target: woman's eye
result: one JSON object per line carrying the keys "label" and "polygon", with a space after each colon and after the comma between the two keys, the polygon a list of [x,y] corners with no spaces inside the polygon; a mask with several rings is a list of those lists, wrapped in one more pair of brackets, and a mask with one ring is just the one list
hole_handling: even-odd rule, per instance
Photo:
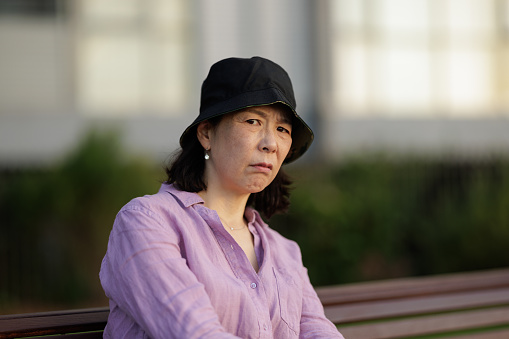
{"label": "woman's eye", "polygon": [[289,131],[287,128],[286,128],[280,126],[279,128],[278,126],[277,130],[280,132],[286,133],[291,135],[290,129]]}

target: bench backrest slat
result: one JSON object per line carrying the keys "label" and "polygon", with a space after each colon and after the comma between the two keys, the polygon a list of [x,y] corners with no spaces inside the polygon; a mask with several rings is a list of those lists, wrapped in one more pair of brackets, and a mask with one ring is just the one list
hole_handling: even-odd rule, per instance
{"label": "bench backrest slat", "polygon": [[379,323],[360,325],[353,327],[345,326],[341,328],[341,333],[347,338],[379,339],[392,338],[401,338],[420,335],[429,335],[448,332],[509,324],[509,307],[495,308],[497,309],[467,311],[456,314],[445,314],[398,320]]}
{"label": "bench backrest slat", "polygon": [[448,336],[447,339],[500,339],[509,338],[509,329],[497,329],[493,330],[488,330],[485,332],[481,332],[483,333],[478,332],[471,334],[464,334],[460,335]]}
{"label": "bench backrest slat", "polygon": [[109,312],[109,307],[98,308],[79,310],[48,312],[0,316],[0,338],[14,338],[22,336],[35,336],[67,333],[86,332],[103,330],[107,320]]}
{"label": "bench backrest slat", "polygon": [[411,296],[422,296],[435,295],[454,292],[465,291],[481,290],[505,287],[509,287],[509,269],[500,269],[496,270],[492,270],[462,273],[458,273],[435,276],[405,278],[382,281],[347,284],[338,286],[318,287],[316,291],[324,306],[380,300],[388,299],[405,298]]}
{"label": "bench backrest slat", "polygon": [[445,295],[425,297],[414,297],[402,299],[387,300],[371,302],[364,302],[353,304],[330,306],[325,308],[326,316],[333,322],[337,324],[342,323],[348,323],[379,319],[402,316],[407,316],[419,314],[423,315],[427,314],[485,307],[492,307],[509,305],[509,288],[484,291],[476,291],[471,293],[465,292],[456,293]]}

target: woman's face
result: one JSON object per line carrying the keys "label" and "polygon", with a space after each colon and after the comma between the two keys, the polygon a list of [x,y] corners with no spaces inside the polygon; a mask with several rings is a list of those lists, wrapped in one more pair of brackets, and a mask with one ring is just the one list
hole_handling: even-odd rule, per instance
{"label": "woman's face", "polygon": [[198,127],[198,138],[204,148],[209,150],[210,159],[206,160],[205,179],[208,189],[218,188],[231,193],[243,194],[260,192],[272,182],[278,172],[290,149],[292,142],[291,134],[292,130],[291,116],[283,105],[272,105],[252,107],[233,113],[225,115],[221,120],[218,125],[214,127],[207,121],[201,123]]}

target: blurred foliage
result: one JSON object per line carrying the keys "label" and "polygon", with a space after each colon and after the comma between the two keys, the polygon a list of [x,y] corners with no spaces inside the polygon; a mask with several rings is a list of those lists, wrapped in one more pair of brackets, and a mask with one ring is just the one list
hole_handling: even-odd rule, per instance
{"label": "blurred foliage", "polygon": [[304,263],[308,267],[311,280],[316,286],[340,283],[494,268],[508,266],[507,246],[509,237],[509,160],[494,159],[479,161],[432,159],[391,159],[381,156],[350,158],[335,166],[318,166],[297,168],[291,172],[297,180],[292,196],[292,207],[287,215],[274,217],[270,225],[286,236],[297,241],[301,247]]}
{"label": "blurred foliage", "polygon": [[3,276],[0,280],[0,312],[8,308],[25,310],[27,301],[32,309],[45,308],[49,305],[71,307],[76,304],[82,304],[85,300],[91,304],[104,303],[98,275],[101,260],[104,255],[111,226],[117,212],[123,205],[136,196],[156,191],[163,179],[161,169],[156,169],[147,161],[126,157],[120,146],[120,138],[115,132],[101,133],[91,133],[77,150],[58,165],[47,169],[4,170],[0,174],[0,270]]}
{"label": "blurred foliage", "polygon": [[[270,221],[271,226],[301,246],[304,261],[314,285],[323,285],[406,276],[421,275],[509,266],[509,258],[506,254],[509,235],[509,161],[501,158],[481,161],[430,159],[391,159],[379,156],[346,159],[338,164],[291,167],[287,170],[296,181],[290,213],[273,217]],[[4,170],[0,172],[0,313],[7,313],[105,305],[106,301],[99,282],[98,273],[113,221],[118,210],[133,197],[156,192],[165,177],[162,167],[141,158],[128,157],[121,148],[119,135],[113,133],[91,133],[76,151],[52,168],[40,169]]]}

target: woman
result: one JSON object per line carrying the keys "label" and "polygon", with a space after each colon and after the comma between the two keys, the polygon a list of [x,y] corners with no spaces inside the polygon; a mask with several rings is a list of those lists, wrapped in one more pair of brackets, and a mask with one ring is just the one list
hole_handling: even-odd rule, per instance
{"label": "woman", "polygon": [[312,287],[302,262],[297,244],[284,238],[265,224],[257,210],[268,217],[289,207],[288,179],[280,169],[281,165],[295,160],[306,151],[313,139],[312,131],[296,113],[292,85],[286,72],[278,65],[266,59],[255,57],[250,59],[232,58],[223,60],[213,65],[202,86],[200,115],[183,133],[180,140],[182,150],[167,170],[168,178],[157,194],[134,199],[121,209],[115,221],[100,273],[101,283],[110,301],[110,316],[103,336],[110,338],[343,338],[333,324],[325,318],[323,308]]}

